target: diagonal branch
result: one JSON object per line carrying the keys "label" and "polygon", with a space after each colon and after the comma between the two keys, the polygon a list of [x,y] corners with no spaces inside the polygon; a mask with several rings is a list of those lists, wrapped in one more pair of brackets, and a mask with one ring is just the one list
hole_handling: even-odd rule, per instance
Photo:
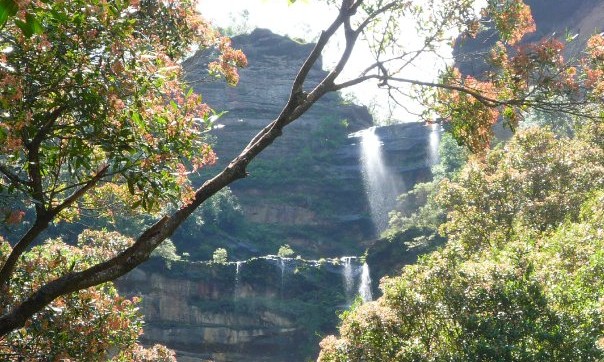
{"label": "diagonal branch", "polygon": [[6,165],[2,164],[0,164],[0,173],[6,177],[12,184],[18,188],[22,186],[27,185],[28,181],[20,178],[20,177],[9,169]]}
{"label": "diagonal branch", "polygon": [[31,244],[58,214],[66,208],[74,204],[78,199],[95,186],[98,182],[105,174],[109,166],[106,165],[82,187],[74,192],[64,200],[61,204],[45,213],[41,214],[37,214],[35,222],[27,232],[17,243],[13,248],[7,259],[0,270],[0,290],[6,285],[13,272],[19,258]]}
{"label": "diagonal branch", "polygon": [[[356,11],[364,0],[360,0],[350,6],[345,6],[348,0],[342,0],[343,4],[336,19],[330,25],[326,30],[322,31],[320,36],[317,42],[307,57],[305,61],[299,70],[293,82],[289,99],[276,120],[277,123],[283,123],[286,115],[294,109],[297,105],[305,96],[303,86],[306,81],[311,70],[318,60],[329,41],[343,24],[345,20],[350,18]],[[266,133],[274,129],[276,122],[272,122],[255,136],[249,143],[246,149],[253,147]]]}

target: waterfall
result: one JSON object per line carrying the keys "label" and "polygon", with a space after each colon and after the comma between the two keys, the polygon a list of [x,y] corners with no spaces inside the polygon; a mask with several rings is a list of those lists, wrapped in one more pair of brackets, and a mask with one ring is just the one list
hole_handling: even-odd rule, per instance
{"label": "waterfall", "polygon": [[352,266],[352,261],[353,257],[342,257],[341,259],[343,262],[344,267],[343,272],[344,283],[346,296],[347,300],[351,300],[353,296],[354,286],[354,276]]}
{"label": "waterfall", "polygon": [[371,280],[368,263],[364,263],[362,267],[360,287],[359,288],[359,293],[364,302],[372,301],[373,300],[371,288]]}
{"label": "waterfall", "polygon": [[431,165],[436,165],[439,161],[439,148],[441,135],[440,134],[441,130],[438,124],[434,123],[434,124],[429,125],[431,131],[430,132],[428,145],[429,163]]}
{"label": "waterfall", "polygon": [[240,268],[243,262],[239,261],[237,261],[236,264],[235,282],[234,293],[234,299],[237,300],[240,294]]}
{"label": "waterfall", "polygon": [[373,127],[359,132],[361,139],[361,160],[364,183],[369,203],[372,220],[378,234],[384,231],[388,225],[388,213],[394,209],[399,192],[395,178],[392,172],[385,163],[382,153],[382,143],[375,131],[376,127]]}
{"label": "waterfall", "polygon": [[280,293],[281,299],[283,299],[285,287],[284,283],[285,277],[287,270],[287,262],[293,259],[287,258],[279,257],[279,266],[281,273],[281,282]]}

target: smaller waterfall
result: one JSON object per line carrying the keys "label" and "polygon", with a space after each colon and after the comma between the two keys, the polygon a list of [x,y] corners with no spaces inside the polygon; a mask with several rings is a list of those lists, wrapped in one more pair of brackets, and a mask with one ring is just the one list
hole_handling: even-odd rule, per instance
{"label": "smaller waterfall", "polygon": [[352,261],[353,257],[342,257],[344,267],[343,274],[345,290],[346,296],[349,301],[352,298],[354,290],[354,275],[352,265]]}
{"label": "smaller waterfall", "polygon": [[373,299],[371,288],[371,280],[369,268],[368,264],[364,263],[362,267],[361,278],[359,289],[359,293],[364,302],[372,301]]}
{"label": "smaller waterfall", "polygon": [[241,261],[237,261],[236,264],[235,282],[234,293],[234,298],[235,300],[239,298],[240,294],[240,271],[241,265],[244,263]]}
{"label": "smaller waterfall", "polygon": [[289,261],[293,260],[291,258],[287,258],[279,257],[279,266],[281,273],[281,278],[280,295],[282,299],[283,299],[285,287],[285,279],[287,271],[288,264],[288,260]]}
{"label": "smaller waterfall", "polygon": [[431,166],[436,165],[439,161],[439,149],[441,134],[441,130],[440,125],[436,123],[429,125],[431,131],[430,131],[428,147],[429,160],[428,161]]}

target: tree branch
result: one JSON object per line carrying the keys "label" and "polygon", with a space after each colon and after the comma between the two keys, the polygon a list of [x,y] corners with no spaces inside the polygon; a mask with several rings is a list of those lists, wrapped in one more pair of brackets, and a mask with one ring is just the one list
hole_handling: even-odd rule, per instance
{"label": "tree branch", "polygon": [[48,225],[60,212],[74,203],[83,195],[96,185],[100,179],[104,176],[109,166],[104,167],[82,187],[74,192],[59,205],[45,213],[36,215],[36,219],[33,225],[21,239],[17,243],[13,248],[7,259],[0,270],[0,291],[5,287],[13,272],[19,258],[31,244],[48,226]]}
{"label": "tree branch", "polygon": [[26,180],[21,179],[18,175],[14,173],[5,165],[4,164],[0,164],[0,173],[4,175],[13,185],[20,189],[21,189],[21,186],[27,185],[28,181]]}

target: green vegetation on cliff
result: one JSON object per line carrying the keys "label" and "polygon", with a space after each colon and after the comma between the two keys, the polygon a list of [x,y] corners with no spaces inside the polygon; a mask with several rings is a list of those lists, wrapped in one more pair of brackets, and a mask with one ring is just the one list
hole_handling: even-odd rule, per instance
{"label": "green vegetation on cliff", "polygon": [[384,294],[378,301],[361,305],[344,314],[340,330],[341,338],[331,336],[323,339],[320,361],[346,361],[355,360],[378,361],[415,361],[419,360],[452,361],[523,361],[568,360],[597,361],[604,357],[603,299],[604,281],[601,277],[604,266],[604,236],[602,232],[604,195],[604,150],[597,141],[604,137],[600,123],[590,123],[579,130],[577,138],[555,137],[553,133],[542,129],[530,129],[520,132],[509,142],[479,158],[472,159],[455,179],[442,181],[436,201],[447,211],[447,222],[440,228],[449,238],[447,245],[423,258],[417,264],[406,266],[401,275],[381,282]]}

